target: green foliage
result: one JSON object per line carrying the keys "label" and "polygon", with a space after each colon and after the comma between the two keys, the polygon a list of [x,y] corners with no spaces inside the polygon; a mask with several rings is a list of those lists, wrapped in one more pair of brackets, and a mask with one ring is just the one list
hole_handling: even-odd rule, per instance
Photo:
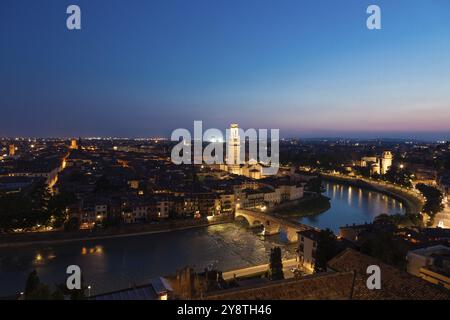
{"label": "green foliage", "polygon": [[26,300],[50,300],[54,297],[58,296],[54,293],[52,294],[47,284],[41,283],[36,271],[37,270],[33,270],[29,275],[27,279],[24,294]]}
{"label": "green foliage", "polygon": [[387,232],[383,232],[375,232],[369,237],[364,240],[361,244],[361,252],[377,258],[386,263],[397,267],[402,268],[405,266],[405,258],[408,251],[408,247],[402,241],[396,240],[392,234]]}
{"label": "green foliage", "polygon": [[51,293],[49,288],[47,285],[40,283],[38,287],[36,289],[26,296],[26,300],[50,300],[51,298]]}
{"label": "green foliage", "polygon": [[74,231],[79,230],[80,224],[80,223],[77,217],[72,217],[65,222],[64,226],[64,230],[67,231]]}
{"label": "green foliage", "polygon": [[48,205],[50,197],[50,193],[45,184],[42,183],[33,187],[30,191],[25,192],[1,195],[0,198],[0,229],[10,230],[16,228],[29,229],[34,227],[37,225],[46,225],[50,220],[51,215],[48,209]]}
{"label": "green foliage", "polygon": [[57,292],[59,293],[54,292],[57,296],[61,295],[65,296],[69,296],[71,300],[84,300],[87,298],[85,293],[88,288],[87,287],[84,283],[84,279],[85,278],[81,277],[81,289],[77,289],[69,290],[66,285],[67,284],[61,284],[57,285]]}
{"label": "green foliage", "polygon": [[270,259],[270,278],[273,280],[280,280],[284,279],[282,260],[281,248],[280,247],[276,247],[272,249],[271,248]]}
{"label": "green foliage", "polygon": [[64,300],[64,294],[62,290],[61,290],[58,286],[55,291],[51,294],[51,300]]}
{"label": "green foliage", "polygon": [[75,195],[67,193],[62,193],[55,195],[51,195],[49,190],[45,184],[42,183],[35,186],[29,190],[18,193],[0,195],[0,229],[8,231],[15,229],[21,229],[30,230],[38,225],[44,226],[61,227],[67,218],[66,211],[66,207],[76,201]]}
{"label": "green foliage", "polygon": [[306,183],[305,188],[308,191],[317,193],[321,194],[320,193],[324,192],[324,189],[322,185],[322,179],[320,176],[311,179]]}
{"label": "green foliage", "polygon": [[384,179],[392,183],[398,184],[407,187],[412,187],[411,178],[411,172],[405,169],[401,169],[398,167],[393,165],[384,176]]}
{"label": "green foliage", "polygon": [[342,164],[347,162],[349,157],[348,151],[346,150],[334,148],[326,148],[321,150],[313,149],[305,147],[307,149],[295,148],[283,148],[283,146],[280,150],[280,157],[283,163],[289,163],[297,165],[308,166],[315,168],[318,168],[326,170],[330,170],[340,168]]}
{"label": "green foliage", "polygon": [[328,210],[331,206],[330,199],[322,195],[318,196],[320,197],[316,197],[302,200],[299,204],[295,206],[277,209],[277,213],[280,215],[290,215],[298,217],[311,216],[317,215],[322,213]]}
{"label": "green foliage", "polygon": [[35,270],[33,270],[29,275],[27,279],[24,294],[25,292],[25,296],[27,296],[37,289],[40,283],[40,280],[38,276],[37,275],[37,271]]}
{"label": "green foliage", "polygon": [[389,223],[400,227],[404,227],[421,226],[422,224],[422,218],[420,214],[403,214],[405,215],[399,214],[393,215],[381,214],[374,219],[374,222],[381,223]]}
{"label": "green foliage", "polygon": [[316,248],[314,271],[317,272],[323,272],[327,270],[327,265],[328,261],[336,255],[338,250],[337,245],[337,241],[335,235],[330,229],[320,230],[319,238],[317,242],[317,250]]}
{"label": "green foliage", "polygon": [[360,175],[366,178],[370,178],[371,177],[371,173],[370,166],[367,166],[363,167],[359,167],[355,168],[355,171]]}
{"label": "green foliage", "polygon": [[418,184],[416,187],[423,195],[426,199],[425,206],[424,204],[423,211],[425,212],[432,217],[437,213],[443,210],[443,203],[442,205],[443,196],[442,192],[435,188],[434,187],[423,184]]}
{"label": "green foliage", "polygon": [[66,208],[70,205],[76,202],[76,196],[72,193],[64,192],[60,192],[52,197],[49,202],[48,206],[48,210],[50,214],[53,219],[53,227],[58,228],[62,226],[66,222],[67,218]]}
{"label": "green foliage", "polygon": [[51,291],[48,285],[41,282],[35,269],[29,275],[27,279],[24,294],[25,300],[64,300],[65,296],[69,296],[71,300],[82,300],[86,299],[85,292],[87,288],[84,284],[83,277],[81,280],[81,290],[69,290],[65,284],[56,285],[55,291],[51,292]]}

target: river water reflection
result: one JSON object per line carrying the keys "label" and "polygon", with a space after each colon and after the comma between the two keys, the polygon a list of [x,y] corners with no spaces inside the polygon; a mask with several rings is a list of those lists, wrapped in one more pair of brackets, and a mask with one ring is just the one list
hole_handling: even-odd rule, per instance
{"label": "river water reflection", "polygon": [[49,284],[65,282],[65,271],[68,265],[74,264],[80,266],[87,284],[92,285],[92,294],[106,292],[148,282],[152,277],[174,273],[177,269],[187,265],[194,266],[198,271],[210,266],[216,267],[222,270],[227,270],[259,264],[267,263],[270,248],[276,244],[272,241],[265,241],[254,232],[236,224],[224,224],[209,227],[131,237],[47,246],[29,247],[14,249],[0,249],[0,297],[20,292],[24,290],[26,278],[30,271],[36,269],[42,281]]}
{"label": "river water reflection", "polygon": [[337,234],[339,233],[339,227],[348,224],[360,224],[372,222],[377,215],[384,213],[391,215],[396,214],[404,214],[405,208],[401,202],[393,198],[380,193],[359,188],[330,182],[324,182],[325,191],[324,195],[331,199],[331,207],[328,211],[316,216],[302,218],[298,220],[303,223],[323,229],[328,227]]}
{"label": "river water reflection", "polygon": [[[194,266],[198,271],[212,265],[223,271],[259,264],[267,263],[270,250],[275,244],[279,245],[280,238],[272,238],[268,241],[261,238],[254,231],[250,231],[236,224],[225,224],[195,229],[104,240],[76,242],[68,244],[39,246],[9,249],[0,249],[0,297],[24,291],[26,278],[30,271],[36,269],[41,280],[48,284],[63,283],[66,277],[65,271],[68,265],[76,264],[81,267],[86,285],[91,285],[93,294],[121,289],[137,284],[147,283],[150,278],[173,273],[178,269],[187,265]],[[337,233],[339,226],[349,223],[362,223],[372,221],[375,216],[382,212],[391,214],[403,211],[401,203],[384,195],[351,187],[326,182],[326,195],[332,199],[331,209],[319,216],[301,219],[301,222],[323,228],[329,227]],[[283,253],[288,256],[294,252],[290,245],[288,250]]]}

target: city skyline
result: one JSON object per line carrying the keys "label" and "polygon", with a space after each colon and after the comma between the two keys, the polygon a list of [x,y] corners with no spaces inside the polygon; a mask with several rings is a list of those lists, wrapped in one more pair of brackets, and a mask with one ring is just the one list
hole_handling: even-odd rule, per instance
{"label": "city skyline", "polygon": [[450,118],[450,63],[447,58],[450,54],[450,5],[445,1],[395,1],[376,1],[382,11],[382,30],[371,31],[365,28],[367,1],[347,1],[345,7],[330,1],[286,1],[276,6],[269,1],[216,1],[212,4],[206,1],[136,2],[132,4],[116,1],[103,2],[77,1],[82,11],[82,31],[68,31],[65,25],[67,3],[56,4],[50,1],[21,1],[2,1],[0,11],[2,50],[0,86],[5,90],[0,99],[0,106],[7,119],[0,129],[0,136],[72,137],[76,136],[129,137],[168,136],[176,128],[191,128],[194,120],[202,120],[209,128],[225,128],[236,120],[244,128],[279,128],[281,137],[401,138],[431,140],[450,140],[448,125]]}
{"label": "city skyline", "polygon": [[0,5],[0,257],[0,301],[145,301],[168,316],[201,318],[261,316],[275,317],[291,305],[296,315],[305,313],[296,301],[323,301],[450,300],[450,25],[450,0],[130,0],[1,0]]}

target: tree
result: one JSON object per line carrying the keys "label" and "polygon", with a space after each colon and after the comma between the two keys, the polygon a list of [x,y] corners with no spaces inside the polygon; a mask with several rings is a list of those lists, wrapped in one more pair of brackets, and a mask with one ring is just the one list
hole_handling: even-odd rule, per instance
{"label": "tree", "polygon": [[64,292],[61,288],[57,286],[55,290],[51,295],[51,299],[54,300],[64,300]]}
{"label": "tree", "polygon": [[307,182],[305,187],[306,189],[306,190],[320,194],[324,191],[322,184],[322,180],[320,176],[311,179]]}
{"label": "tree", "polygon": [[412,186],[411,179],[411,172],[403,168],[398,168],[400,167],[392,165],[390,168],[384,176],[384,178],[388,181],[392,183],[399,184],[406,187],[410,187]]}
{"label": "tree", "polygon": [[45,183],[38,183],[30,188],[18,193],[0,195],[0,229],[8,231],[15,229],[21,229],[30,230],[38,226],[46,226],[59,227],[63,225],[67,218],[66,208],[77,200],[74,193],[62,192],[52,196],[49,190]]}
{"label": "tree", "polygon": [[443,199],[443,195],[441,191],[431,186],[430,186],[423,184],[417,184],[416,188],[421,192],[426,199],[425,206],[424,204],[423,211],[425,212],[432,217],[437,213],[443,210],[443,205],[442,203]]}
{"label": "tree", "polygon": [[405,264],[405,257],[409,249],[407,245],[403,242],[395,239],[392,233],[388,232],[384,230],[375,231],[369,236],[362,240],[361,247],[361,252],[379,259],[384,262],[391,265],[398,267],[403,268]]}
{"label": "tree", "polygon": [[47,225],[50,220],[50,214],[48,208],[48,203],[51,196],[46,184],[42,182],[35,185],[31,188],[16,194],[8,194],[0,196],[0,228],[5,230],[18,229],[30,229],[39,225]]}
{"label": "tree", "polygon": [[366,166],[364,167],[359,167],[356,169],[359,174],[364,177],[369,178],[371,177],[371,171],[370,166]]}
{"label": "tree", "polygon": [[35,270],[33,270],[28,276],[26,283],[24,294],[27,296],[37,289],[40,283],[40,280],[38,276],[37,275],[37,271]]}
{"label": "tree", "polygon": [[391,224],[399,227],[402,227],[421,226],[422,222],[422,219],[420,214],[414,214],[408,213],[410,214],[398,214],[392,215],[382,214],[378,216],[374,219],[374,223],[381,224]]}
{"label": "tree", "polygon": [[284,279],[283,267],[282,260],[281,248],[280,247],[276,247],[272,249],[271,248],[270,259],[270,278],[273,280],[280,280]]}
{"label": "tree", "polygon": [[29,275],[26,282],[25,293],[25,299],[28,300],[49,300],[51,297],[50,291],[48,286],[40,282],[40,280],[35,269]]}
{"label": "tree", "polygon": [[57,297],[61,295],[65,296],[69,296],[71,300],[84,300],[86,299],[86,295],[85,293],[88,288],[85,284],[83,279],[85,278],[81,277],[81,289],[75,289],[69,290],[66,285],[67,284],[63,283],[56,285],[57,289],[54,294]]}
{"label": "tree", "polygon": [[383,213],[375,217],[374,222],[374,223],[383,224],[389,224],[393,223],[393,218],[387,214]]}
{"label": "tree", "polygon": [[336,255],[337,251],[337,243],[336,238],[334,234],[329,228],[325,230],[321,230],[317,242],[317,247],[315,257],[315,262],[314,269],[315,273],[327,271],[327,265],[328,261]]}
{"label": "tree", "polygon": [[73,193],[62,191],[51,198],[48,204],[48,209],[50,214],[53,218],[53,227],[57,228],[62,226],[67,219],[66,208],[70,205],[76,202],[76,197]]}
{"label": "tree", "polygon": [[67,231],[74,231],[78,230],[80,226],[79,219],[75,217],[71,217],[64,225],[64,230]]}

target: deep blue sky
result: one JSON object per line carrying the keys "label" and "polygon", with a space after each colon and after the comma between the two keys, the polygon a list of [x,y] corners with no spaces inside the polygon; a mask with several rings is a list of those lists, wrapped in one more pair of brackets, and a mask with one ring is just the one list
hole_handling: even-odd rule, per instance
{"label": "deep blue sky", "polygon": [[[0,105],[1,115],[0,136],[138,136],[169,135],[173,129],[181,127],[192,128],[193,120],[204,120],[204,127],[226,128],[233,121],[246,128],[280,128],[282,136],[421,137],[450,138],[450,0],[334,0],[53,0],[0,0]],[[369,31],[366,27],[366,9],[369,4],[379,4],[382,10],[382,31]],[[73,32],[66,29],[66,7],[77,3],[82,9],[82,30]]]}

